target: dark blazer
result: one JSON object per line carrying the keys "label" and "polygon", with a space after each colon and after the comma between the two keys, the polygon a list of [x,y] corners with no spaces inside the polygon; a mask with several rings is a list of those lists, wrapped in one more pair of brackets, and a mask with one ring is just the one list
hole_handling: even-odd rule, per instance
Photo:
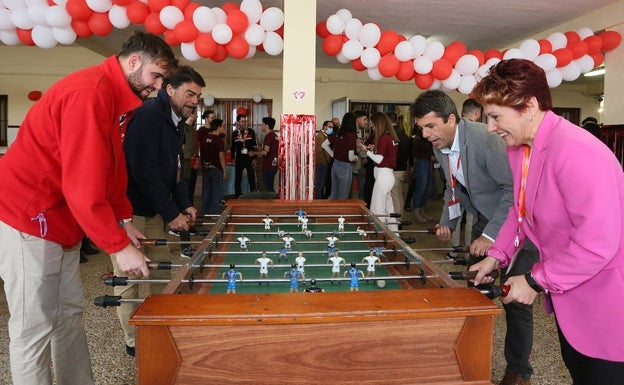
{"label": "dark blazer", "polygon": [[[474,215],[480,213],[489,221],[483,232],[492,238],[496,238],[499,230],[506,218],[513,201],[513,180],[504,142],[499,136],[487,133],[487,129],[485,124],[473,122],[462,118],[458,124],[461,164],[466,182],[467,196],[459,187],[455,189],[456,198],[460,198],[461,206]],[[457,219],[449,220],[448,202],[452,194],[448,160],[448,156],[434,148],[434,153],[447,179],[443,211],[439,224],[448,226],[452,229],[456,228]]]}
{"label": "dark blazer", "polygon": [[172,111],[167,92],[163,87],[158,93],[157,97],[146,101],[135,111],[129,123],[124,141],[124,146],[128,175],[128,183],[127,194],[133,206],[133,214],[150,217],[156,215],[160,215],[167,224],[176,217],[185,209],[192,206],[187,193],[187,186],[182,175],[183,154],[182,149],[184,130],[183,122],[177,128],[172,119]]}

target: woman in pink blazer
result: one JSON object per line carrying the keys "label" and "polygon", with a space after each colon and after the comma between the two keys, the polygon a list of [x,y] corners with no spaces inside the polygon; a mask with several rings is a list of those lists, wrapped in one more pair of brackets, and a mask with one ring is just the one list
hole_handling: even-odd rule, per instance
{"label": "woman in pink blazer", "polygon": [[473,91],[474,96],[483,106],[488,118],[488,131],[497,133],[506,143],[514,180],[514,203],[486,259],[470,268],[479,272],[475,279],[476,284],[492,281],[484,276],[495,269],[508,267],[522,244],[527,237],[538,247],[541,258],[525,276],[511,277],[506,283],[511,286],[509,294],[501,300],[506,303],[513,301],[529,304],[544,290],[547,310],[554,311],[559,332],[562,355],[575,385],[624,385],[624,174],[621,166],[608,147],[586,131],[552,112],[552,100],[544,71],[531,61],[520,59],[503,60],[490,69],[490,74],[481,80]]}

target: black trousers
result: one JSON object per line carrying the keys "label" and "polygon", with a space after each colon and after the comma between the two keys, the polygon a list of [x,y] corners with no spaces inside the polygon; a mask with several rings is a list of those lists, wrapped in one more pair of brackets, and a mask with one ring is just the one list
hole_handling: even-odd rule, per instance
{"label": "black trousers", "polygon": [[253,192],[257,190],[256,185],[256,180],[255,171],[252,162],[252,160],[249,156],[239,155],[242,159],[238,160],[238,156],[235,163],[235,196],[238,198],[241,194],[241,186],[243,170],[247,170],[247,175],[249,184],[250,192]]}

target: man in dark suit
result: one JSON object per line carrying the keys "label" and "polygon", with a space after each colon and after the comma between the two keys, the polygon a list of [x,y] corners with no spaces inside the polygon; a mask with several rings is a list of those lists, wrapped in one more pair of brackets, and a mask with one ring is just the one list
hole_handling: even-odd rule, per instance
{"label": "man in dark suit", "polygon": [[[434,148],[434,153],[444,173],[447,177],[443,210],[439,224],[435,227],[437,237],[441,240],[450,240],[452,232],[461,216],[462,208],[474,216],[470,254],[476,257],[484,257],[491,246],[513,203],[513,180],[503,140],[495,134],[488,134],[486,125],[459,117],[456,106],[452,99],[442,91],[432,90],[420,94],[410,108],[417,126],[422,129],[423,137],[431,142]],[[529,384],[533,371],[529,361],[533,338],[533,319],[532,306],[515,303],[504,305],[506,311],[507,331],[505,343],[505,355],[507,362],[506,373],[500,385]],[[515,264],[505,272],[505,276],[522,275],[531,269],[533,264],[540,259],[535,246],[528,243],[520,250]]]}

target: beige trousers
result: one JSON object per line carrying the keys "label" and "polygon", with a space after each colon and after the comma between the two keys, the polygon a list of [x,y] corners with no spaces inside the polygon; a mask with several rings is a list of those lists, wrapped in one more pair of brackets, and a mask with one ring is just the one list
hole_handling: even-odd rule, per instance
{"label": "beige trousers", "polygon": [[13,383],[17,385],[52,385],[51,361],[53,365],[57,385],[89,385],[94,383],[90,363],[90,357],[82,318],[83,312],[83,289],[79,268],[80,243],[69,249],[63,249],[59,244],[20,232],[0,221],[0,277],[4,282],[4,287],[10,313],[9,325],[11,371]]}
{"label": "beige trousers", "polygon": [[[165,225],[161,217],[158,215],[153,217],[133,216],[133,224],[148,238],[167,238],[167,234],[165,230]],[[124,303],[116,308],[117,314],[124,332],[124,337],[126,345],[131,347],[135,347],[135,327],[128,324],[128,321],[138,306],[138,304],[132,303]],[[168,246],[155,246],[153,247],[146,247],[142,250],[149,259],[154,262],[158,262],[171,261],[171,255]],[[113,291],[114,295],[119,296],[123,299],[132,299],[139,298],[139,284],[136,283],[125,286],[116,286]],[[164,270],[151,270],[149,279],[166,279],[171,278],[170,271]],[[113,267],[114,275],[120,277],[128,277],[128,279],[138,279],[138,277],[133,275],[129,275],[120,270],[116,262],[115,258],[111,256],[111,260]],[[154,294],[159,294],[166,285],[156,284],[152,284],[149,288],[149,293]]]}

